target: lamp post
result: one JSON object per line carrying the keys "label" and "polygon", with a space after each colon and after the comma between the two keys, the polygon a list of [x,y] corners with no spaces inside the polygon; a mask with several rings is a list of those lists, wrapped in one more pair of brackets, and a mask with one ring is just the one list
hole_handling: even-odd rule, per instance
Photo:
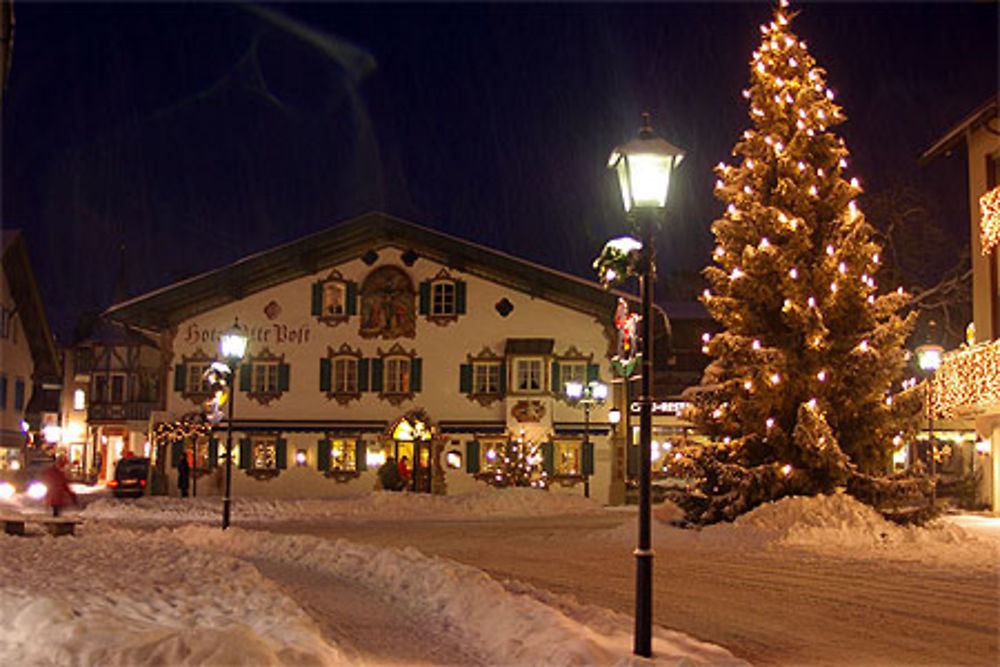
{"label": "lamp post", "polygon": [[940,366],[942,355],[944,351],[942,346],[932,343],[927,343],[918,347],[916,351],[919,366],[926,376],[927,385],[926,396],[926,405],[928,424],[928,442],[930,454],[930,473],[932,481],[931,508],[936,505],[936,462],[937,446],[934,434],[932,393],[934,375]]}
{"label": "lamp post", "polygon": [[223,333],[220,339],[220,353],[230,370],[229,389],[229,406],[227,422],[227,432],[226,461],[223,506],[222,529],[228,529],[230,522],[232,459],[232,440],[234,403],[238,379],[238,368],[246,353],[248,338],[245,331],[239,324],[237,318],[232,327]]}
{"label": "lamp post", "polygon": [[684,155],[683,151],[657,135],[650,125],[648,114],[643,114],[643,125],[636,138],[617,148],[611,154],[608,166],[617,172],[625,212],[641,241],[633,272],[639,276],[641,299],[641,386],[639,400],[640,408],[638,543],[636,550],[636,597],[634,654],[651,658],[652,620],[652,566],[653,552],[651,546],[651,459],[653,348],[653,325],[652,310],[655,269],[654,233],[663,215],[667,200],[671,172],[678,166]]}
{"label": "lamp post", "polygon": [[[603,404],[609,394],[607,385],[596,380],[592,380],[585,384],[580,382],[572,381],[565,383],[565,395],[573,402],[584,407],[584,446],[589,445],[589,434],[590,410],[593,405]],[[589,475],[584,479],[584,496],[589,498]]]}

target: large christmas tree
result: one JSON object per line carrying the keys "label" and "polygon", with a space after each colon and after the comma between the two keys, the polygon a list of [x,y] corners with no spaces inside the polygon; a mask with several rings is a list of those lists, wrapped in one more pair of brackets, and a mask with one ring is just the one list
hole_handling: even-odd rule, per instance
{"label": "large christmas tree", "polygon": [[857,202],[862,186],[848,175],[848,149],[831,129],[846,119],[805,43],[790,31],[786,2],[775,9],[773,22],[761,27],[762,41],[751,62],[751,84],[745,92],[752,124],[733,148],[734,164],[718,164],[716,192],[726,211],[711,227],[717,242],[712,265],[703,270],[711,286],[701,299],[722,331],[705,339],[705,351],[713,358],[694,396],[693,419],[714,444],[686,449],[677,469],[702,479],[700,491],[685,502],[690,517],[701,522],[731,519],[761,503],[787,495],[829,493],[854,477],[887,473],[894,445],[907,433],[920,400],[902,381],[906,357],[904,346],[913,318],[898,315],[908,297],[900,290],[879,291],[875,279],[880,263],[880,250]]}

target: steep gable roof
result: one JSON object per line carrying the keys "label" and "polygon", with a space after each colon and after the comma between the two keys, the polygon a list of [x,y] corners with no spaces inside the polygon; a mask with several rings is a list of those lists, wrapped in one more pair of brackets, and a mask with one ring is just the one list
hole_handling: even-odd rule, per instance
{"label": "steep gable roof", "polygon": [[54,342],[35,277],[24,236],[19,230],[2,230],[2,267],[17,309],[29,346],[34,364],[34,373],[38,379],[56,379],[60,377],[60,366]]}
{"label": "steep gable roof", "polygon": [[965,142],[967,133],[996,118],[998,114],[998,102],[1000,95],[994,95],[980,105],[961,121],[949,130],[924,151],[919,160],[919,164],[925,164],[942,155],[948,155],[955,149]]}
{"label": "steep gable roof", "polygon": [[[635,300],[634,295],[605,290],[598,284],[379,212],[372,212],[322,231],[244,258],[224,267],[204,273],[111,306],[105,313],[110,318],[146,329],[163,330],[191,317],[288,281],[312,274],[359,257],[368,251],[394,246],[455,269],[567,307],[592,314],[601,321],[611,322],[618,295]],[[663,326],[669,331],[668,321],[660,310],[658,330]]]}

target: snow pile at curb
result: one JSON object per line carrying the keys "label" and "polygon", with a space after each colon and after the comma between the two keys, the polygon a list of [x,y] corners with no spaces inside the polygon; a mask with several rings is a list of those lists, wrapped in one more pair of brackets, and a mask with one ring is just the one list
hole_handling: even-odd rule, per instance
{"label": "snow pile at curb", "polygon": [[[585,665],[641,664],[631,658],[632,618],[518,584],[503,585],[480,570],[445,559],[425,556],[415,549],[380,549],[344,540],[332,541],[305,535],[274,535],[236,529],[224,533],[202,527],[189,526],[177,529],[175,534],[186,544],[250,559],[262,559],[283,565],[293,565],[344,578],[367,589],[382,602],[417,616],[430,634],[447,632],[468,648],[479,664],[530,665]],[[641,660],[642,665],[695,664],[745,664],[720,647],[695,640],[684,634],[657,628],[654,634],[654,660]]]}
{"label": "snow pile at curb", "polygon": [[321,637],[318,627],[306,613],[251,566],[236,560],[186,547],[162,532],[138,534],[119,530],[89,531],[84,537],[68,538],[0,536],[0,619],[0,663],[12,665],[104,665],[128,667],[141,664],[185,664],[322,665],[342,662],[343,655]]}
{"label": "snow pile at curb", "polygon": [[[461,519],[540,516],[603,513],[601,505],[592,499],[526,488],[490,489],[478,493],[443,496],[380,491],[325,499],[301,499],[235,498],[232,505],[232,522],[307,521],[319,518],[340,519],[413,519],[417,518],[440,519],[457,518]],[[221,497],[209,497],[187,499],[164,497],[145,497],[134,500],[100,499],[91,503],[80,515],[86,518],[149,522],[209,522],[221,520]]]}
{"label": "snow pile at curb", "polygon": [[706,546],[734,548],[746,548],[760,545],[798,547],[833,555],[843,555],[856,558],[889,557],[905,560],[931,560],[991,566],[1000,560],[996,544],[978,538],[959,526],[940,520],[925,526],[901,526],[885,520],[877,511],[844,493],[811,497],[795,496],[764,504],[739,517],[732,523],[709,526],[700,531],[700,543]]}

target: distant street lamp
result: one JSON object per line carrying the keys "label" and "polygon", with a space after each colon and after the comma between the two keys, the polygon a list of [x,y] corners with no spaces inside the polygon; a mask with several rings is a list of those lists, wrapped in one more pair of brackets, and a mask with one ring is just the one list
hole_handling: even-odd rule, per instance
{"label": "distant street lamp", "polygon": [[224,489],[222,526],[223,530],[228,529],[230,522],[232,459],[232,439],[234,406],[239,366],[246,353],[248,341],[247,332],[238,324],[238,317],[232,327],[223,333],[220,340],[220,353],[230,370],[229,377],[229,406],[227,422],[227,436],[225,482]]}
{"label": "distant street lamp", "polygon": [[[586,384],[580,382],[572,381],[565,383],[565,394],[571,402],[583,406],[585,419],[584,424],[584,448],[589,444],[589,434],[590,412],[592,405],[602,405],[608,396],[608,386],[594,379]],[[589,485],[589,475],[584,478],[584,496],[590,498]]]}
{"label": "distant street lamp", "polygon": [[663,217],[668,197],[671,172],[677,168],[685,153],[657,135],[649,123],[649,115],[644,113],[642,126],[637,137],[617,148],[611,154],[608,166],[617,172],[625,212],[641,242],[641,247],[626,253],[632,257],[627,263],[628,272],[639,277],[642,306],[641,315],[641,390],[638,399],[640,407],[639,480],[639,511],[638,544],[636,551],[636,597],[634,654],[651,658],[652,605],[651,490],[652,390],[653,364],[653,323],[652,310],[655,269],[654,233]]}
{"label": "distant street lamp", "polygon": [[942,346],[934,343],[927,343],[918,347],[916,351],[919,366],[925,374],[927,383],[926,394],[926,408],[928,423],[928,443],[930,454],[930,472],[932,483],[931,505],[932,509],[936,503],[936,469],[937,443],[934,435],[933,412],[933,384],[934,376],[940,365],[944,350]]}

